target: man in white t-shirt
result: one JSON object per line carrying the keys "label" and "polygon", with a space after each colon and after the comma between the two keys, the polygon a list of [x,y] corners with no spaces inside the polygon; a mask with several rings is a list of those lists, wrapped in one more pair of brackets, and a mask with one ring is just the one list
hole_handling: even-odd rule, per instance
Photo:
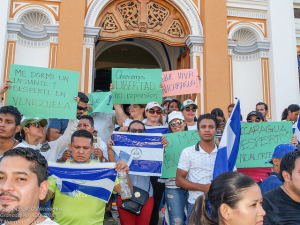
{"label": "man in white t-shirt", "polygon": [[47,179],[47,162],[44,156],[37,151],[30,148],[16,147],[18,148],[11,149],[5,152],[0,160],[0,220],[5,224],[17,224],[54,225],[58,224],[54,222],[49,218],[44,216],[40,213],[39,206],[39,201],[45,198],[47,194],[49,186]]}
{"label": "man in white t-shirt", "polygon": [[198,107],[195,102],[189,99],[186,99],[181,106],[181,111],[184,117],[185,123],[187,124],[188,130],[196,130],[197,128],[197,122],[195,120],[196,111]]}
{"label": "man in white t-shirt", "polygon": [[183,150],[180,156],[177,172],[176,179],[176,185],[181,188],[189,191],[188,206],[188,218],[197,198],[205,193],[209,190],[213,177],[213,173],[215,161],[217,154],[218,149],[214,142],[214,138],[216,134],[219,125],[219,121],[211,114],[205,114],[200,116],[197,122],[199,137],[200,135],[201,141],[194,146],[188,147]]}

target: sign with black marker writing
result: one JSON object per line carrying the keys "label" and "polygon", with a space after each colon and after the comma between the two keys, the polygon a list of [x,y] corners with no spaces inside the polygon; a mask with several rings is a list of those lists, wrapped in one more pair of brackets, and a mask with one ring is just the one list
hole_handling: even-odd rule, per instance
{"label": "sign with black marker writing", "polygon": [[172,178],[176,177],[177,168],[181,152],[186,148],[190,146],[196,145],[200,140],[200,137],[197,130],[192,130],[190,131],[186,131],[173,133],[165,134],[163,135],[168,139],[169,143],[165,149],[164,157],[164,161],[163,165],[162,174],[161,178]]}
{"label": "sign with black marker writing", "polygon": [[78,95],[79,79],[79,72],[46,68],[17,65],[11,65],[10,70],[9,79],[13,82],[10,83],[12,87],[8,90],[7,97],[7,105],[11,105],[15,107],[26,117],[52,118],[67,119],[76,119],[77,101],[73,98]]}
{"label": "sign with black marker writing", "polygon": [[120,68],[112,68],[112,81],[114,88],[112,91],[112,98],[113,104],[146,104],[153,101],[160,103],[162,103],[162,88],[160,88],[162,73],[162,69],[142,69]]}
{"label": "sign with black marker writing", "polygon": [[282,122],[271,122],[249,123],[241,123],[241,131],[240,144],[239,151],[236,163],[236,168],[244,168],[267,167],[272,167],[272,165],[264,163],[268,160],[271,159],[275,148],[277,145],[285,143],[290,143],[293,134],[292,129],[292,123],[289,121]]}
{"label": "sign with black marker writing", "polygon": [[196,93],[200,93],[200,82],[197,69],[183,69],[181,70],[167,71],[162,73],[162,83],[164,84],[163,93],[163,97],[178,95],[191,94]]}

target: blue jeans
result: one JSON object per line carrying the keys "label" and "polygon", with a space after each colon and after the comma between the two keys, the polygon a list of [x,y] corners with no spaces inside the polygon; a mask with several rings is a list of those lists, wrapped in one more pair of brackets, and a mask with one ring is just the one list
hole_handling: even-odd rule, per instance
{"label": "blue jeans", "polygon": [[184,225],[184,208],[187,203],[188,193],[189,192],[180,188],[176,188],[174,189],[165,187],[165,200],[167,205],[169,216],[169,225]]}
{"label": "blue jeans", "polygon": [[189,218],[189,217],[192,210],[194,206],[194,204],[188,203],[187,214],[187,223]]}

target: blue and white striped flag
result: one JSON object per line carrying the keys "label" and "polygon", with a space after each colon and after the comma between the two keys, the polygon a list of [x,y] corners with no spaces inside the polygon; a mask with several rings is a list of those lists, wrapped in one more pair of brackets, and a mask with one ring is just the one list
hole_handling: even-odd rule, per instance
{"label": "blue and white striped flag", "polygon": [[114,167],[116,163],[107,163],[75,164],[65,164],[48,162],[48,170],[50,171],[49,176],[53,177],[56,181],[58,187],[62,193],[74,197],[79,192],[81,192],[96,198],[106,203],[107,203],[109,199],[114,188],[117,174]]}
{"label": "blue and white striped flag", "polygon": [[299,116],[297,120],[292,126],[293,134],[297,136],[298,143],[300,143],[300,125]]}
{"label": "blue and white striped flag", "polygon": [[145,125],[146,128],[145,133],[158,133],[165,134],[169,133],[169,131],[168,126],[149,126]]}
{"label": "blue and white striped flag", "polygon": [[234,167],[235,167],[236,161],[238,155],[240,138],[241,131],[240,114],[240,102],[239,99],[233,110],[228,120],[223,133],[217,154],[214,168],[213,179],[222,173],[226,172],[233,171]]}
{"label": "blue and white striped flag", "polygon": [[115,132],[111,139],[114,141],[113,150],[118,157],[122,160],[126,161],[130,169],[129,174],[148,176],[161,176],[163,160],[163,154],[164,152],[162,142],[162,133],[147,133],[149,134],[143,133],[133,133]]}

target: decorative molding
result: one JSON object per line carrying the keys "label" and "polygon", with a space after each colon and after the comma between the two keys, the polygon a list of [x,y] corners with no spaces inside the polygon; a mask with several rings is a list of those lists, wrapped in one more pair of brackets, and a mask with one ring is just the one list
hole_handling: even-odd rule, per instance
{"label": "decorative molding", "polygon": [[50,8],[55,12],[56,16],[60,15],[59,14],[59,5],[44,5]]}
{"label": "decorative molding", "polygon": [[267,15],[263,13],[248,12],[240,11],[227,10],[227,16],[244,17],[248,18],[265,19],[267,18]]}
{"label": "decorative molding", "polygon": [[44,30],[44,24],[51,24],[51,22],[48,16],[42,12],[40,11],[32,11],[34,10],[24,13],[18,20],[18,22],[23,23],[26,28],[30,30],[39,31]]}
{"label": "decorative molding", "polygon": [[244,29],[238,29],[232,36],[232,38],[238,45],[242,45],[246,46],[254,44],[259,38],[256,34],[255,32],[254,32],[250,29],[242,28]]}
{"label": "decorative molding", "polygon": [[8,22],[7,24],[8,38],[10,40],[16,40],[21,44],[28,46],[35,47],[43,47],[49,45],[49,42],[58,42],[58,37],[51,37],[54,36],[58,36],[59,25],[45,25],[45,26],[44,30],[38,31],[30,30],[25,27],[23,23]]}
{"label": "decorative molding", "polygon": [[234,54],[233,57],[233,59],[237,60],[242,61],[254,60],[260,58],[268,58],[269,56],[269,52],[261,52],[257,53],[249,55],[238,55]]}
{"label": "decorative molding", "polygon": [[196,35],[188,35],[188,36],[185,41],[188,48],[190,49],[191,53],[198,52],[203,52],[204,36]]}
{"label": "decorative molding", "polygon": [[233,49],[233,53],[237,55],[248,55],[263,51],[267,51],[268,52],[270,48],[270,42],[264,41],[256,41],[254,44],[250,45],[238,45]]}
{"label": "decorative molding", "polygon": [[17,10],[26,5],[30,4],[31,3],[17,2],[13,2],[12,13],[12,14],[16,12]]}
{"label": "decorative molding", "polygon": [[93,38],[93,42],[94,44],[97,40],[100,34],[101,28],[99,27],[89,27],[85,26],[84,29],[84,37],[87,38],[85,37]]}

